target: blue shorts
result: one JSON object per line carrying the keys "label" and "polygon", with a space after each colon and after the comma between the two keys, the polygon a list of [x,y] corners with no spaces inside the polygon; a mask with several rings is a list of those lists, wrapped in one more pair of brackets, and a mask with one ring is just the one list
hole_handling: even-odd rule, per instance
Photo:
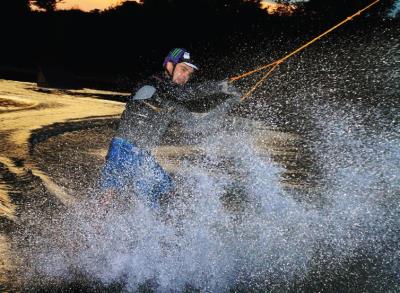
{"label": "blue shorts", "polygon": [[106,163],[102,171],[101,178],[101,187],[103,190],[112,188],[121,193],[127,194],[132,193],[141,198],[146,199],[151,207],[157,207],[161,197],[174,189],[174,184],[172,179],[168,173],[161,167],[150,153],[139,148],[133,144],[119,137],[114,137],[111,142],[106,159]]}

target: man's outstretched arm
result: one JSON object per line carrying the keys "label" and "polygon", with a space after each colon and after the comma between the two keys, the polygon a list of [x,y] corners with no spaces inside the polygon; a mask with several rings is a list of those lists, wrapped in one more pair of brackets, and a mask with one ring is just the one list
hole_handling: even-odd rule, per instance
{"label": "man's outstretched arm", "polygon": [[223,116],[233,108],[241,103],[240,99],[242,95],[237,89],[229,85],[227,81],[219,82],[220,90],[216,93],[221,93],[225,95],[225,100],[219,104],[206,114],[200,117],[196,117],[193,113],[186,109],[187,108],[182,107],[181,111],[177,111],[180,113],[179,119],[182,124],[187,126],[190,125],[209,122]]}
{"label": "man's outstretched arm", "polygon": [[179,102],[184,102],[188,101],[199,100],[206,96],[207,96],[223,92],[224,84],[220,81],[206,81],[208,82],[196,83],[189,83],[184,85],[166,84],[163,85],[163,90],[169,94],[170,94],[171,98]]}

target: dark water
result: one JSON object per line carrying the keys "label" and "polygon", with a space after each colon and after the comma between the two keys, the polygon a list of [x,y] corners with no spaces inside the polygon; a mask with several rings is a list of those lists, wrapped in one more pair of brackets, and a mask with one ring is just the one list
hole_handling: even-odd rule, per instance
{"label": "dark water", "polygon": [[[124,198],[105,214],[90,196],[69,207],[60,207],[45,215],[31,215],[24,218],[32,225],[13,234],[12,240],[19,243],[16,249],[21,267],[16,273],[17,290],[125,292],[143,291],[178,292],[182,291],[221,292],[400,292],[400,148],[400,48],[397,30],[376,28],[367,33],[322,41],[281,67],[254,95],[253,99],[230,114],[252,119],[285,132],[298,133],[302,137],[300,149],[312,156],[311,163],[307,162],[307,188],[287,188],[282,183],[283,165],[270,157],[260,156],[248,128],[222,128],[218,133],[206,133],[201,141],[203,157],[185,161],[177,175],[179,186],[177,196],[155,214],[139,202],[131,202]],[[260,40],[258,51],[251,55],[255,64],[269,63],[271,48]],[[237,84],[244,88],[258,79],[254,78]]]}

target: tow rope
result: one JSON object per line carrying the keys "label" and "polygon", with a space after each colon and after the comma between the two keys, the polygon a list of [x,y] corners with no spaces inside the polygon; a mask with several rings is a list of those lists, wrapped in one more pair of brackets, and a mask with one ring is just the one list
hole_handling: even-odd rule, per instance
{"label": "tow rope", "polygon": [[344,20],[329,29],[315,38],[281,58],[273,62],[258,68],[237,76],[229,78],[229,82],[232,83],[243,78],[265,69],[270,68],[270,69],[252,88],[241,97],[241,101],[247,99],[272,73],[279,65],[297,53],[303,50],[315,42],[336,29],[341,26],[350,21],[355,17],[360,15],[367,10],[373,6],[380,2],[380,0],[377,0],[372,3],[348,17]]}

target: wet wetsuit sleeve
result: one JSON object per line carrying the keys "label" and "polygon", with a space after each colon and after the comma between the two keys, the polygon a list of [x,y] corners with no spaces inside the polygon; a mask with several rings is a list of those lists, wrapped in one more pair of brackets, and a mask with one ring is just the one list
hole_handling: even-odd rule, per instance
{"label": "wet wetsuit sleeve", "polygon": [[213,109],[207,113],[204,117],[200,118],[203,123],[207,121],[210,121],[215,119],[224,115],[231,110],[231,109],[240,104],[240,98],[236,96],[232,97],[230,97],[223,102],[218,105]]}
{"label": "wet wetsuit sleeve", "polygon": [[224,101],[216,106],[206,115],[201,118],[202,123],[216,119],[224,115],[236,106],[240,104],[240,99],[242,95],[240,91],[235,87],[230,84],[226,79],[225,81],[218,83],[220,88],[218,92],[224,94]]}
{"label": "wet wetsuit sleeve", "polygon": [[212,81],[201,83],[195,83],[183,85],[175,85],[167,83],[163,84],[163,91],[167,92],[175,101],[180,102],[198,100],[206,96],[218,93],[220,93],[222,88],[220,82]]}
{"label": "wet wetsuit sleeve", "polygon": [[206,123],[219,118],[223,116],[236,106],[240,104],[240,96],[235,95],[228,96],[227,94],[227,99],[223,102],[218,105],[213,109],[206,114],[201,117],[197,117],[185,107],[182,106],[177,112],[178,114],[176,118],[183,125],[187,127],[193,125],[193,124]]}

